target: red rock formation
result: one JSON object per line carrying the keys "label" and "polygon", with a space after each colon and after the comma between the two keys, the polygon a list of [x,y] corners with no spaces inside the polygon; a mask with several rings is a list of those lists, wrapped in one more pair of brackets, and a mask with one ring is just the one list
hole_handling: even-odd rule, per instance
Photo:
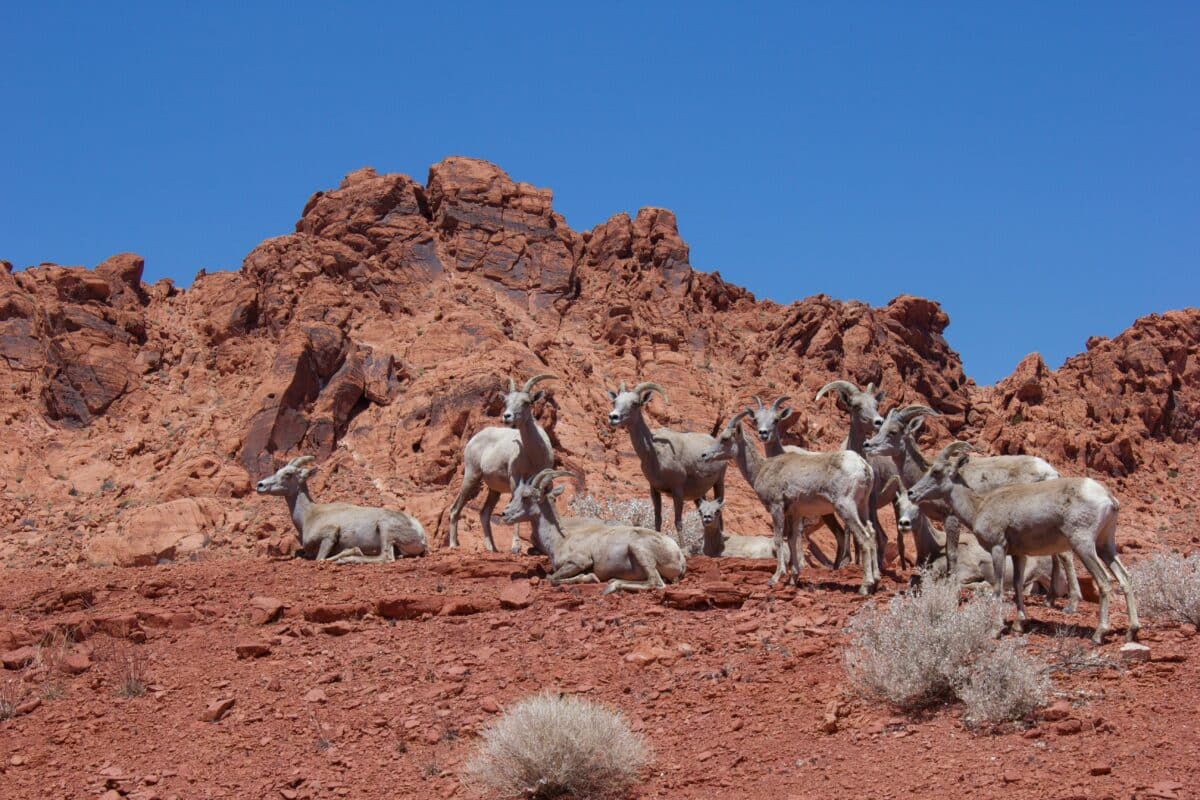
{"label": "red rock formation", "polygon": [[[588,232],[573,232],[553,209],[551,192],[516,182],[487,162],[452,157],[432,167],[426,185],[363,168],[308,201],[293,233],[262,242],[237,272],[200,275],[189,290],[141,283],[142,260],[131,254],[115,256],[93,270],[44,264],[18,273],[0,268],[0,422],[12,446],[0,454],[0,558],[20,551],[41,560],[153,560],[171,549],[169,539],[259,553],[282,551],[291,528],[278,501],[246,497],[251,482],[285,458],[311,451],[323,462],[317,495],[407,508],[435,531],[460,477],[462,445],[480,427],[497,424],[505,378],[549,371],[560,377],[535,409],[566,467],[581,475],[579,488],[603,495],[643,496],[643,480],[626,433],[607,428],[605,391],[623,380],[654,379],[668,388],[669,403],[655,401],[648,411],[656,424],[710,431],[754,396],[793,396],[793,442],[836,447],[847,427],[841,412],[811,400],[821,384],[838,377],[883,386],[890,402],[927,402],[944,414],[930,423],[935,438],[970,435],[997,452],[1039,452],[1068,471],[1126,475],[1177,467],[1180,455],[1200,438],[1196,356],[1200,311],[1145,318],[1113,341],[1099,340],[1055,373],[1034,356],[994,388],[977,389],[942,335],[950,321],[935,301],[901,295],[882,308],[817,296],[781,306],[693,269],[672,213],[658,208],[618,215]],[[765,520],[741,478],[731,475],[728,524],[744,531],[762,529]],[[184,531],[161,520],[165,503],[186,498],[210,501]],[[124,550],[113,544],[148,519],[170,534]],[[1144,480],[1121,488],[1142,493]]]}

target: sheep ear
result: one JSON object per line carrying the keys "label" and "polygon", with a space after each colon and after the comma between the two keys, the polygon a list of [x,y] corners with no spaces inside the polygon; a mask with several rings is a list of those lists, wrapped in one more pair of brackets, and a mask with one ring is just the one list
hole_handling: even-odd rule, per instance
{"label": "sheep ear", "polygon": [[969,459],[969,452],[962,452],[956,459],[954,463],[954,468],[956,472],[960,471],[967,463]]}
{"label": "sheep ear", "polygon": [[907,425],[906,429],[907,433],[915,436],[923,426],[924,422],[923,417],[916,417]]}
{"label": "sheep ear", "polygon": [[783,407],[778,414],[778,419],[782,421],[783,420],[788,419],[792,414],[794,410],[790,407]]}
{"label": "sheep ear", "polygon": [[533,396],[531,402],[535,403],[544,398],[545,396],[545,391],[539,389]]}
{"label": "sheep ear", "polygon": [[308,467],[301,470],[300,475],[301,480],[305,480],[318,471],[318,467],[314,465],[315,466]]}
{"label": "sheep ear", "polygon": [[647,390],[642,393],[640,397],[639,402],[641,405],[645,405],[649,404],[652,398],[653,390]]}
{"label": "sheep ear", "polygon": [[560,496],[565,490],[566,486],[564,485],[558,485],[551,490],[548,495],[549,498],[554,499]]}
{"label": "sheep ear", "polygon": [[615,402],[617,398],[617,393],[609,389],[606,393],[610,400]]}
{"label": "sheep ear", "polygon": [[875,393],[875,399],[877,403],[882,403],[885,398],[885,393],[882,389]]}
{"label": "sheep ear", "polygon": [[716,501],[716,506],[718,510],[719,510],[723,509],[724,503],[723,499]]}

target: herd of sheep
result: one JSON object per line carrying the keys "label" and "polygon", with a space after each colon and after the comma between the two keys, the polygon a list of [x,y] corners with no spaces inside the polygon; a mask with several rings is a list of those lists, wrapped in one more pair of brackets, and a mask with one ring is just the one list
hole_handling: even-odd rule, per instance
{"label": "herd of sheep", "polygon": [[[815,400],[831,395],[849,418],[849,432],[840,450],[824,453],[781,444],[781,427],[792,412],[782,396],[769,405],[754,397],[755,405],[735,414],[716,436],[649,427],[642,410],[663,387],[649,381],[610,392],[609,426],[626,429],[650,487],[655,529],[559,515],[554,501],[564,488],[553,481],[573,474],[555,469],[552,442],[534,418],[535,386],[554,377],[541,373],[519,386],[510,378],[502,415],[506,427],[488,427],[475,434],[465,446],[463,484],[449,512],[448,546],[458,547],[458,521],[464,508],[485,486],[488,492],[479,515],[487,550],[496,551],[490,522],[500,495],[512,494],[500,516],[514,527],[511,552],[520,551],[519,523],[530,522],[533,549],[549,557],[551,583],[608,582],[606,591],[655,589],[682,578],[687,568],[682,539],[684,503],[695,502],[704,526],[703,554],[716,557],[775,558],[777,567],[769,582],[798,581],[806,547],[817,561],[836,569],[850,562],[852,547],[862,564],[861,594],[870,594],[880,582],[885,539],[876,509],[891,503],[897,522],[897,546],[901,567],[908,564],[902,537],[906,530],[914,537],[916,564],[943,562],[949,574],[966,583],[987,582],[999,596],[1007,582],[1013,587],[1017,609],[1015,631],[1026,621],[1024,594],[1031,585],[1040,584],[1052,596],[1066,588],[1070,613],[1080,598],[1072,552],[1092,575],[1101,603],[1094,640],[1099,643],[1109,629],[1109,604],[1113,577],[1126,597],[1129,621],[1127,639],[1135,640],[1139,624],[1128,572],[1117,556],[1115,536],[1119,505],[1103,485],[1089,478],[1062,478],[1050,464],[1035,456],[970,457],[971,444],[953,441],[931,460],[920,451],[916,438],[924,417],[938,413],[922,404],[896,408],[881,416],[882,392],[838,380],[823,386]],[[257,484],[258,493],[285,496],[305,552],[316,559],[358,563],[386,561],[426,551],[426,533],[417,519],[400,511],[312,501],[305,481],[316,470],[311,455],[297,458]],[[774,537],[729,535],[721,526],[726,467],[732,460],[771,517]],[[833,531],[838,547],[832,561],[806,537],[821,524]],[[662,495],[672,500],[675,538],[662,534]],[[743,421],[751,421],[762,449],[748,437]]]}

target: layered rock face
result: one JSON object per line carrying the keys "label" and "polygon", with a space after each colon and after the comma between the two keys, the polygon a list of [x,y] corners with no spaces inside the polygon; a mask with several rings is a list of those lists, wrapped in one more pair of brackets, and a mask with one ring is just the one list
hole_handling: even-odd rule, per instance
{"label": "layered rock face", "polygon": [[[606,391],[622,381],[653,380],[668,388],[669,402],[656,401],[647,409],[651,424],[711,432],[755,396],[791,395],[795,410],[789,441],[815,447],[836,447],[847,422],[831,400],[811,401],[821,384],[840,378],[883,386],[890,403],[926,402],[944,415],[930,422],[929,448],[954,436],[971,437],[993,452],[1037,452],[1070,473],[1097,472],[1135,494],[1167,472],[1192,476],[1184,455],[1200,438],[1197,350],[1200,312],[1192,310],[1145,318],[1114,340],[1097,341],[1055,373],[1033,356],[995,388],[976,388],[942,334],[950,320],[934,301],[902,295],[881,308],[815,296],[782,307],[693,268],[671,212],[657,208],[617,215],[589,232],[575,232],[553,211],[551,192],[514,181],[490,163],[453,157],[432,167],[425,183],[363,169],[307,201],[294,233],[264,241],[235,272],[200,275],[187,291],[141,283],[142,259],[117,255],[94,269],[45,265],[18,272],[0,268],[0,425],[7,444],[0,456],[0,558],[56,563],[145,563],[186,553],[286,552],[291,526],[278,499],[249,497],[251,483],[288,457],[313,452],[323,467],[313,486],[318,498],[391,505],[415,513],[431,532],[439,530],[461,474],[461,450],[473,432],[498,420],[506,380],[548,371],[559,377],[535,409],[565,467],[579,474],[578,490],[619,497],[644,496],[644,484],[626,432],[608,429]],[[746,532],[766,531],[766,520],[741,477],[730,474],[728,525]],[[1179,511],[1190,493],[1176,485]]]}

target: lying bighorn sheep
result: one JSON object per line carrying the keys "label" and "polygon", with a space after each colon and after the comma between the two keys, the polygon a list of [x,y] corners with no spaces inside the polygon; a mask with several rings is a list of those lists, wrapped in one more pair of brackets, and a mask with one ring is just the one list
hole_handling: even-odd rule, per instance
{"label": "lying bighorn sheep", "polygon": [[614,404],[607,419],[611,427],[627,427],[644,475],[649,483],[655,519],[655,530],[662,531],[662,494],[667,492],[672,497],[677,544],[683,546],[683,503],[690,500],[698,503],[712,489],[717,500],[724,498],[725,462],[705,462],[700,455],[715,443],[714,437],[700,433],[679,432],[664,428],[649,430],[641,409],[649,402],[655,390],[666,399],[665,391],[657,384],[650,382],[640,383],[628,391],[622,381],[618,390],[606,392]]}
{"label": "lying bighorn sheep", "polygon": [[773,540],[763,536],[745,536],[723,533],[723,501],[706,499],[700,502],[699,512],[703,527],[703,539],[702,554],[711,557],[733,557],[763,559],[775,557],[776,553]]}
{"label": "lying bighorn sheep", "polygon": [[[925,416],[937,416],[939,412],[922,405],[911,405],[890,411],[879,429],[864,445],[866,453],[892,459],[903,483],[912,487],[924,474],[931,465],[918,446],[916,438]],[[1050,464],[1038,457],[1026,455],[975,457],[963,467],[962,476],[966,484],[977,491],[984,492],[1004,486],[1039,482],[1058,478],[1059,474]],[[920,504],[922,513],[934,521],[943,522],[946,533],[946,554],[950,574],[956,574],[956,562],[962,521],[946,500],[927,500]],[[1069,552],[1054,555],[1056,570],[1061,570],[1066,577],[1068,593],[1067,613],[1074,613],[1081,595],[1073,559]]]}
{"label": "lying bighorn sheep", "polygon": [[872,479],[870,468],[862,457],[850,451],[838,451],[826,453],[787,453],[767,458],[748,442],[739,422],[751,413],[746,410],[735,415],[720,433],[716,443],[702,454],[706,460],[723,461],[735,459],[742,474],[772,516],[777,562],[777,569],[769,583],[773,585],[791,570],[791,580],[796,583],[804,561],[799,539],[803,536],[802,518],[835,513],[858,540],[863,552],[863,578],[859,593],[868,594],[879,582],[878,560],[875,554],[875,539],[868,529],[867,519]]}
{"label": "lying bighorn sheep", "polygon": [[[872,467],[874,478],[871,509],[871,522],[876,527],[879,557],[883,557],[886,542],[877,512],[878,508],[891,504],[894,512],[899,513],[895,501],[895,491],[889,494],[885,489],[891,477],[897,475],[897,469],[891,459],[872,455],[865,452],[863,446],[867,438],[882,425],[883,419],[878,410],[878,404],[884,400],[884,392],[875,388],[874,383],[869,383],[864,391],[852,383],[844,380],[836,380],[828,383],[820,389],[815,398],[818,402],[829,392],[833,391],[838,407],[849,414],[850,425],[848,433],[842,444],[842,449],[850,450],[864,456]],[[903,539],[898,530],[897,535],[897,551],[901,569],[908,565]],[[839,556],[845,558],[845,552]]]}
{"label": "lying bighorn sheep", "polygon": [[[491,514],[502,492],[510,492],[520,479],[530,477],[542,470],[553,467],[554,455],[549,437],[533,416],[532,405],[545,394],[541,391],[531,395],[533,387],[541,381],[555,378],[548,374],[539,374],[529,379],[519,391],[511,377],[502,417],[508,428],[487,427],[472,436],[464,450],[464,474],[462,486],[449,512],[448,547],[458,547],[457,527],[462,508],[477,495],[481,487],[486,485],[488,492],[480,513],[480,517],[486,548],[490,553],[496,551],[491,529]],[[518,530],[514,527],[511,552],[515,554],[521,549]],[[535,548],[544,551],[535,535],[532,539]]]}
{"label": "lying bighorn sheep", "polygon": [[[752,397],[758,406],[757,411],[748,407],[759,438],[764,444],[764,450],[767,457],[773,457],[786,452],[803,454],[814,452],[794,445],[783,445],[781,439],[783,424],[793,413],[792,408],[780,405],[791,397],[785,395],[776,399],[770,406],[766,406],[758,396]],[[848,546],[845,539],[850,538],[835,516],[829,513],[820,519],[834,535],[838,546],[833,562],[828,558],[812,539],[808,538],[809,533],[820,525],[813,525],[808,520],[804,522],[806,543],[810,553],[823,566],[834,568],[844,564]]]}
{"label": "lying bighorn sheep", "polygon": [[1099,622],[1092,640],[1099,644],[1109,629],[1109,605],[1111,590],[1110,569],[1126,598],[1129,621],[1127,640],[1134,641],[1140,626],[1128,572],[1116,554],[1116,531],[1119,505],[1102,484],[1090,478],[1059,478],[1033,483],[1006,486],[987,492],[974,491],[962,475],[972,446],[966,442],[954,442],[944,447],[923,475],[908,491],[909,499],[919,504],[926,499],[947,499],[956,515],[972,529],[980,545],[991,553],[993,561],[993,585],[996,595],[1001,597],[1005,555],[1012,555],[1014,591],[1017,613],[1013,628],[1018,633],[1027,619],[1023,594],[1024,576],[1028,557],[1073,551],[1092,576],[1100,596]]}
{"label": "lying bighorn sheep", "polygon": [[548,578],[553,584],[609,581],[605,594],[621,589],[638,590],[662,588],[666,581],[675,582],[686,573],[686,560],[681,550],[672,539],[656,531],[630,526],[610,526],[594,520],[573,520],[566,528],[558,517],[553,501],[562,488],[550,489],[553,479],[560,476],[573,476],[570,472],[545,469],[529,480],[522,479],[514,489],[511,500],[503,512],[503,519],[512,525],[527,520],[534,525],[549,557],[552,571]]}
{"label": "lying bighorn sheep", "polygon": [[[902,487],[892,487],[898,490],[897,499],[900,510],[896,525],[900,532],[911,531],[921,553],[922,540],[927,537],[923,547],[933,554],[926,560],[917,562],[930,567],[935,573],[948,574],[948,560],[944,555],[945,536],[931,526],[917,504],[911,502]],[[991,555],[980,546],[972,533],[964,532],[959,537],[956,577],[959,584],[970,587],[993,585],[994,571]],[[1034,556],[1029,559],[1024,589],[1027,593],[1036,586],[1041,589],[1049,601],[1068,590],[1055,556]],[[1012,571],[1010,562],[1005,562],[1005,587],[1012,589]],[[924,522],[925,532],[918,532],[916,527]],[[890,480],[898,483],[898,478],[894,477]]]}
{"label": "lying bighorn sheep", "polygon": [[256,489],[258,493],[285,497],[305,552],[317,560],[336,560],[349,563],[391,562],[399,555],[422,555],[426,549],[426,534],[420,522],[410,515],[399,511],[340,503],[317,503],[312,501],[306,481],[316,470],[316,466],[305,466],[315,460],[313,456],[302,456],[294,459],[269,477],[257,482]]}

